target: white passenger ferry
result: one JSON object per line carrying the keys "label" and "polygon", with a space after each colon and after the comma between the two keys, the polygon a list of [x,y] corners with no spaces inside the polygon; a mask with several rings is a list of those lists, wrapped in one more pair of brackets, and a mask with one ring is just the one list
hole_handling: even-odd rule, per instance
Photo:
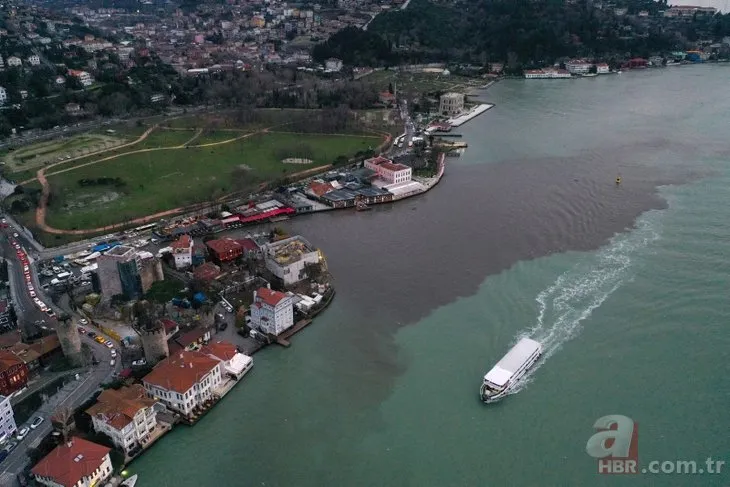
{"label": "white passenger ferry", "polygon": [[486,403],[496,402],[509,394],[516,386],[529,369],[533,367],[542,354],[542,347],[540,343],[529,338],[523,338],[488,372],[485,376],[480,391],[481,399]]}

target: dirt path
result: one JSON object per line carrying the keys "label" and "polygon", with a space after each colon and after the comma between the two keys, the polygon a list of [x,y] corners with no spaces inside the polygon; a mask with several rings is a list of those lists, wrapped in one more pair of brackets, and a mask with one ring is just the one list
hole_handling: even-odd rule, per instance
{"label": "dirt path", "polygon": [[182,145],[185,146],[189,146],[189,144],[190,144],[202,135],[203,131],[203,129],[198,129],[192,137],[192,138],[187,141]]}

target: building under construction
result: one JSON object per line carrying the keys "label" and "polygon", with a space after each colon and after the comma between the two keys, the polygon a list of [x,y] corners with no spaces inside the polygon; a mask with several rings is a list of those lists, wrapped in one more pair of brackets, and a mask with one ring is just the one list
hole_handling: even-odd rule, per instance
{"label": "building under construction", "polygon": [[289,238],[267,244],[262,247],[265,259],[266,268],[270,271],[286,285],[294,284],[308,277],[306,273],[306,264],[320,264],[320,252],[301,236],[295,236]]}

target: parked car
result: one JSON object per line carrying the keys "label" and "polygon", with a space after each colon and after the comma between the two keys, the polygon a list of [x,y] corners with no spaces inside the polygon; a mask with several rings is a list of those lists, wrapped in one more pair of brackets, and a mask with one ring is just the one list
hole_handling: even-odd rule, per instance
{"label": "parked car", "polygon": [[111,357],[115,358],[117,355],[116,351],[112,349],[111,352]]}
{"label": "parked car", "polygon": [[29,291],[30,296],[32,297],[36,297],[36,295],[35,291]]}
{"label": "parked car", "polygon": [[87,332],[87,336],[91,338],[95,338],[96,336],[97,335],[93,332]]}
{"label": "parked car", "polygon": [[17,431],[16,437],[18,441],[20,441],[24,439],[28,434],[30,430],[26,427],[25,427]]}
{"label": "parked car", "polygon": [[112,359],[110,362],[110,366],[115,366],[115,359]]}
{"label": "parked car", "polygon": [[146,365],[146,360],[144,359],[140,359],[132,362],[132,366],[142,366]]}
{"label": "parked car", "polygon": [[44,422],[44,418],[40,416],[37,416],[32,422],[30,426],[32,429],[36,429],[38,427]]}
{"label": "parked car", "polygon": [[89,324],[88,320],[81,318],[83,319],[79,319],[79,324],[85,326]]}
{"label": "parked car", "polygon": [[107,340],[105,343],[105,344],[108,348],[112,349],[114,346],[113,342]]}
{"label": "parked car", "polygon": [[105,341],[103,337],[99,336],[95,336],[94,340],[101,344],[104,344]]}
{"label": "parked car", "polygon": [[12,441],[10,442],[2,449],[8,453],[12,452],[18,444],[18,442],[16,441]]}
{"label": "parked car", "polygon": [[87,333],[86,329],[82,327],[79,326],[77,329],[79,333],[83,333],[81,334]]}
{"label": "parked car", "polygon": [[18,238],[19,234],[18,236],[18,233],[13,233],[13,237]]}

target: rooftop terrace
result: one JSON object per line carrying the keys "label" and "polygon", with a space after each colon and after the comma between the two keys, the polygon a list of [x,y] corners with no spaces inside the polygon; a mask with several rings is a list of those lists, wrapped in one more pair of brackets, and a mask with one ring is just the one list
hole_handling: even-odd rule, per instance
{"label": "rooftop terrace", "polygon": [[306,254],[317,251],[307,240],[299,236],[295,236],[290,238],[275,242],[266,245],[269,257],[276,261],[277,265],[285,266],[298,261]]}

